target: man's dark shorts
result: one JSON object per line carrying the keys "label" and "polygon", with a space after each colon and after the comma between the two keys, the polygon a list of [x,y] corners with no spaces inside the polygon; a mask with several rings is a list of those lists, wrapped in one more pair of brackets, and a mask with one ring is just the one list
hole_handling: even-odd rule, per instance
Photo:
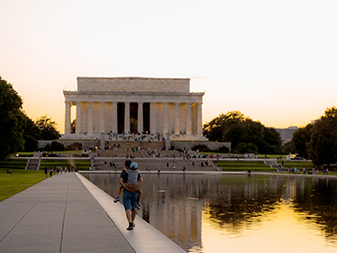
{"label": "man's dark shorts", "polygon": [[135,210],[138,202],[139,192],[131,193],[128,191],[124,189],[123,194],[123,206],[124,204],[125,211],[129,209]]}

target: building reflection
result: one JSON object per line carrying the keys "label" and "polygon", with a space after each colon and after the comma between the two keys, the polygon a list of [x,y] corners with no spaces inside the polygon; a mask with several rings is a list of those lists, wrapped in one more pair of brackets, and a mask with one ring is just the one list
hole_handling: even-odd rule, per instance
{"label": "building reflection", "polygon": [[[141,217],[187,251],[202,252],[202,224],[203,214],[221,230],[233,233],[239,233],[251,226],[255,226],[260,222],[260,218],[276,213],[283,202],[292,203],[295,212],[304,212],[308,214],[307,219],[313,219],[324,231],[325,236],[336,242],[337,228],[337,201],[335,197],[337,190],[337,181],[314,178],[271,176],[260,176],[256,175],[249,177],[245,175],[240,176],[200,175],[177,174],[173,175],[157,174],[143,174],[144,181],[143,188],[144,196],[141,209],[138,213]],[[90,175],[90,180],[110,195],[115,197],[119,186],[119,174],[110,175]]]}

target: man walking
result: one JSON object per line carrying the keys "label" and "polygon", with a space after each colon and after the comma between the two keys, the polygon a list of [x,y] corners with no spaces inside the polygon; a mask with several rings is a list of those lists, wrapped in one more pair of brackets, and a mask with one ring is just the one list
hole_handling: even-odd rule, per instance
{"label": "man walking", "polygon": [[128,175],[127,171],[130,170],[130,166],[132,162],[129,158],[125,162],[125,168],[127,169],[122,171],[120,177],[120,183],[123,187],[123,203],[126,213],[126,217],[129,223],[129,228],[128,226],[127,230],[132,230],[135,226],[134,222],[136,215],[136,209],[138,202],[139,194],[138,190],[142,187],[143,179],[139,173],[138,176],[138,183],[139,181],[137,188],[133,189],[128,188],[127,181],[128,183]]}

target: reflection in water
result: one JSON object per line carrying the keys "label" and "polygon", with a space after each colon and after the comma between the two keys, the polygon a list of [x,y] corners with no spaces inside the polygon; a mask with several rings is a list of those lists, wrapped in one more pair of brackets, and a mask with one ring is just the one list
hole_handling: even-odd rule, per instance
{"label": "reflection in water", "polygon": [[330,180],[329,178],[323,179],[314,178],[313,177],[311,181],[300,178],[296,179],[299,181],[296,185],[296,193],[293,197],[294,208],[298,212],[305,213],[306,215],[305,219],[311,220],[319,225],[327,241],[332,244],[336,244],[337,240],[337,201],[336,197],[337,189],[337,180]]}
{"label": "reflection in water", "polygon": [[[142,209],[138,213],[141,217],[183,248],[189,252],[333,252],[337,252],[337,201],[335,197],[337,190],[337,180],[327,179],[276,176],[261,176],[255,175],[250,177],[233,175],[194,175],[178,174],[174,175],[156,174],[143,174],[144,181],[143,188],[144,194]],[[90,180],[112,196],[116,195],[119,185],[119,174],[110,175],[90,175]]]}

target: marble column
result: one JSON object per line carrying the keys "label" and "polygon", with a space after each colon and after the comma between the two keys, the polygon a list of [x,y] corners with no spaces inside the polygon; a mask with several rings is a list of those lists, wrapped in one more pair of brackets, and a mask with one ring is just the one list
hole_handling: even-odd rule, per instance
{"label": "marble column", "polygon": [[154,134],[156,133],[156,112],[155,107],[156,103],[150,103],[150,132]]}
{"label": "marble column", "polygon": [[143,102],[138,102],[138,114],[137,119],[138,117],[137,122],[137,131],[140,133],[144,132],[143,131]]}
{"label": "marble column", "polygon": [[202,136],[202,113],[201,106],[202,108],[202,103],[197,103],[197,134],[198,136]]}
{"label": "marble column", "polygon": [[180,103],[176,103],[175,106],[175,134],[178,135],[180,134]]}
{"label": "marble column", "polygon": [[187,135],[191,135],[192,133],[192,118],[191,107],[191,103],[188,102],[187,105],[187,115],[186,119],[187,117],[186,122],[186,133]]}
{"label": "marble column", "polygon": [[112,122],[112,131],[117,133],[117,127],[118,123],[117,116],[117,102],[113,102],[113,107]]}
{"label": "marble column", "polygon": [[163,135],[166,135],[168,132],[168,103],[163,103]]}
{"label": "marble column", "polygon": [[93,102],[88,102],[88,134],[91,135],[93,134]]}
{"label": "marble column", "polygon": [[102,133],[102,131],[105,135],[105,102],[99,102],[101,103],[100,118],[100,133]]}
{"label": "marble column", "polygon": [[71,133],[71,103],[69,102],[65,102],[65,135],[70,135]]}
{"label": "marble column", "polygon": [[81,133],[81,103],[82,102],[78,101],[76,103],[76,135],[80,135]]}
{"label": "marble column", "polygon": [[126,134],[129,133],[130,129],[130,102],[125,102],[125,118],[124,131]]}

